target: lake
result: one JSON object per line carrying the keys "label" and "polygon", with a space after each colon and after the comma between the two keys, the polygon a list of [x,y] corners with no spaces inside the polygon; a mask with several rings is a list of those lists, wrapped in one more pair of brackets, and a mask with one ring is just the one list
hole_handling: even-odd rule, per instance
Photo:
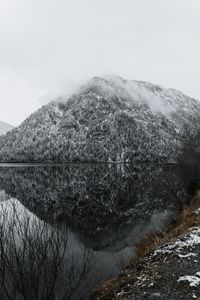
{"label": "lake", "polygon": [[[36,164],[32,165],[20,164],[5,164],[0,166],[1,235],[1,239],[6,241],[2,247],[5,269],[1,268],[1,275],[5,279],[0,281],[4,290],[2,295],[5,299],[9,299],[7,292],[11,293],[13,299],[26,299],[27,292],[30,299],[43,299],[46,289],[52,291],[48,299],[88,299],[90,293],[96,286],[112,276],[119,274],[135,255],[138,244],[149,234],[161,231],[182,207],[187,199],[185,184],[174,165],[142,164],[133,165],[125,164]],[[33,273],[37,274],[34,278]]]}

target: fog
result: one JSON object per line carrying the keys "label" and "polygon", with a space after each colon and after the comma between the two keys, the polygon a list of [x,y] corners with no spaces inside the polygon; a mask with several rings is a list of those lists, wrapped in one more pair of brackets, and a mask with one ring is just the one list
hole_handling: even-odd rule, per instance
{"label": "fog", "polygon": [[62,93],[69,93],[77,86],[93,76],[99,76],[107,74],[116,74],[128,79],[144,80],[165,86],[178,89],[189,95],[200,99],[200,93],[197,79],[200,74],[199,56],[200,44],[200,21],[199,17],[200,5],[199,0],[184,1],[178,0],[60,0],[1,0],[0,8],[0,120],[17,125],[32,112],[55,97]]}

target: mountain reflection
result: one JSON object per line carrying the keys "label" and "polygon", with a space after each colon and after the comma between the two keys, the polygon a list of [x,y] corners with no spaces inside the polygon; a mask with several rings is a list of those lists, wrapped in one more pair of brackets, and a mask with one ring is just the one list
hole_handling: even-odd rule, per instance
{"label": "mountain reflection", "polygon": [[[162,223],[168,219],[166,218],[179,210],[183,204],[186,192],[183,188],[182,183],[173,166],[145,165],[139,164],[135,166],[125,165],[89,164],[68,164],[70,165],[54,166],[5,167],[0,168],[0,189],[4,195],[3,199],[11,198],[15,198],[19,201],[30,211],[39,218],[50,224],[63,223],[69,227],[78,237],[82,243],[95,250],[106,249],[110,251],[114,249],[119,250],[132,243],[148,228],[148,230],[157,230],[162,227]],[[148,224],[145,229],[141,229],[142,224]]]}

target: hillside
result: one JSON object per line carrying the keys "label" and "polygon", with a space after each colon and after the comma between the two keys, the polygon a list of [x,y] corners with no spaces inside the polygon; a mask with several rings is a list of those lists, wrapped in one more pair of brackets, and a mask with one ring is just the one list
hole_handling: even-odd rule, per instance
{"label": "hillside", "polygon": [[0,120],[0,135],[6,134],[7,132],[13,129],[13,126],[4,122],[1,122]]}
{"label": "hillside", "polygon": [[43,107],[29,117],[18,127],[0,138],[0,161],[71,161],[92,162],[111,161],[116,162],[127,161],[131,162],[144,161],[157,162],[175,158],[180,145],[180,138],[184,125],[192,131],[200,113],[200,102],[187,96],[176,90],[164,88],[147,82],[129,81],[117,76],[103,77],[94,77],[69,98],[61,97]]}

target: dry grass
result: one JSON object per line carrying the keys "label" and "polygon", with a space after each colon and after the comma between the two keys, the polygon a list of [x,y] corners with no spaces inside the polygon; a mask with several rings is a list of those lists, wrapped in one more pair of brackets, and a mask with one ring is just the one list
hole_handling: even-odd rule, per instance
{"label": "dry grass", "polygon": [[198,191],[196,195],[192,200],[190,206],[184,207],[182,209],[178,215],[177,215],[175,220],[174,218],[162,233],[148,236],[137,246],[137,253],[135,258],[134,259],[133,263],[138,261],[138,259],[142,258],[154,248],[156,248],[166,243],[174,241],[177,237],[182,235],[186,233],[188,229],[199,224],[198,216],[195,212],[195,210],[199,207],[200,201],[200,191]]}
{"label": "dry grass", "polygon": [[[115,278],[106,281],[103,285],[96,289],[92,295],[91,299],[100,300],[112,299],[114,295],[114,292],[118,291],[122,288],[128,284],[134,284],[135,279],[132,274],[133,274],[130,270],[137,267],[150,252],[166,243],[173,242],[179,237],[187,233],[190,228],[199,224],[199,220],[195,210],[199,207],[200,203],[200,189],[191,201],[189,206],[184,206],[179,213],[170,223],[162,233],[148,236],[137,246],[137,252],[135,257],[131,261],[124,273]],[[141,266],[141,273],[143,271]]]}

